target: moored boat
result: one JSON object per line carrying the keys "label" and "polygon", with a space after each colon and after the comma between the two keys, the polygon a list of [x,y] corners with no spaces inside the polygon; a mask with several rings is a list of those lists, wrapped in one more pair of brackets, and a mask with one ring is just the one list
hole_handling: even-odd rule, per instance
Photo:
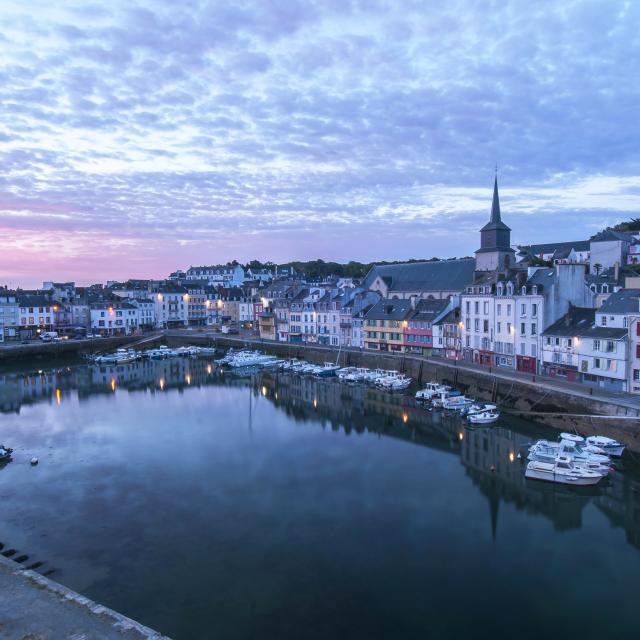
{"label": "moored boat", "polygon": [[618,457],[622,456],[626,445],[614,439],[608,437],[595,435],[597,436],[587,436],[586,441],[589,445],[597,447],[604,451],[608,456]]}
{"label": "moored boat", "polygon": [[542,480],[557,483],[578,486],[584,486],[595,485],[601,480],[602,476],[596,472],[575,464],[572,458],[566,455],[558,455],[553,462],[544,462],[537,460],[533,460],[528,463],[525,473],[526,478]]}
{"label": "moored boat", "polygon": [[470,423],[475,424],[489,424],[497,421],[500,415],[500,412],[487,410],[485,411],[476,412],[468,414],[467,418]]}

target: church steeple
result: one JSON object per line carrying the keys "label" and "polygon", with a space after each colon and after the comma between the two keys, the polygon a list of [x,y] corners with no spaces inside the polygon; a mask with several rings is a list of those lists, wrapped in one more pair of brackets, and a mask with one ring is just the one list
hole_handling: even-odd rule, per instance
{"label": "church steeple", "polygon": [[499,197],[498,192],[497,177],[496,173],[494,184],[492,207],[491,213],[490,222],[495,223],[501,222],[500,211]]}
{"label": "church steeple", "polygon": [[501,270],[513,264],[514,251],[510,246],[510,234],[511,230],[501,219],[501,215],[497,179],[497,171],[494,182],[493,197],[489,223],[484,225],[480,231],[481,239],[481,247],[476,252],[476,271],[492,271],[497,269]]}

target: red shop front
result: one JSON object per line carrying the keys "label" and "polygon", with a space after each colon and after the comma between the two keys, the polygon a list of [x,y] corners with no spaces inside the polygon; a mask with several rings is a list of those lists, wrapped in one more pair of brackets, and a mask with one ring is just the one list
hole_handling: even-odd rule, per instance
{"label": "red shop front", "polygon": [[528,373],[535,374],[537,370],[537,362],[535,358],[531,357],[524,356],[518,355],[516,359],[516,366],[517,370]]}

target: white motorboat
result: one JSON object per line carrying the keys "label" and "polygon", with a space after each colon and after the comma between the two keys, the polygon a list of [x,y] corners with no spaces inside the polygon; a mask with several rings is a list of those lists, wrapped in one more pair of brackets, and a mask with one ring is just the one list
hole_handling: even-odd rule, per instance
{"label": "white motorboat", "polygon": [[439,396],[443,393],[447,393],[451,391],[451,387],[447,385],[441,384],[434,382],[428,382],[425,387],[417,392],[415,396],[417,400],[423,400],[428,401],[433,399],[434,397]]}
{"label": "white motorboat", "polygon": [[397,372],[394,372],[390,375],[376,380],[375,384],[381,388],[389,390],[403,390],[409,387],[412,382],[412,378],[406,376]]}
{"label": "white motorboat", "polygon": [[441,399],[433,401],[435,406],[439,406],[447,410],[451,410],[462,411],[473,404],[474,400],[463,395],[453,396],[448,396],[444,394],[439,398]]}
{"label": "white motorboat", "polygon": [[235,355],[227,364],[232,368],[260,366],[265,366],[272,363],[278,359],[274,356],[265,355],[259,352],[243,352]]}
{"label": "white motorboat", "polygon": [[500,415],[500,413],[496,411],[491,411],[488,410],[484,411],[476,412],[468,414],[467,418],[470,423],[475,424],[489,424],[497,421]]}
{"label": "white motorboat", "polygon": [[494,404],[484,403],[480,403],[474,402],[464,411],[467,415],[471,415],[475,413],[486,412],[484,411],[494,412],[497,410],[497,406]]}
{"label": "white motorboat", "polygon": [[12,459],[11,458],[11,454],[13,453],[13,449],[5,446],[4,445],[0,445],[0,463],[7,462]]}
{"label": "white motorboat", "polygon": [[588,465],[589,469],[600,474],[602,477],[608,475],[610,468],[610,459],[608,456],[590,452],[582,448],[579,443],[572,440],[563,439],[559,443],[543,440],[539,440],[530,447],[528,455],[528,460],[550,463],[554,461],[558,455],[562,455],[570,457],[575,463]]}
{"label": "white motorboat", "polygon": [[599,447],[592,444],[587,443],[583,437],[579,435],[572,433],[564,432],[560,434],[560,440],[564,440],[575,443],[582,449],[591,453],[604,455],[608,455],[603,449]]}
{"label": "white motorboat", "polygon": [[356,368],[354,371],[346,375],[344,378],[347,382],[362,382],[367,380],[368,375],[371,371],[367,368]]}
{"label": "white motorboat", "polygon": [[378,380],[388,376],[391,372],[387,370],[379,369],[373,369],[375,370],[370,370],[366,372],[365,379],[366,382],[374,383]]}
{"label": "white motorboat", "polygon": [[602,476],[596,472],[582,466],[576,465],[572,458],[566,455],[559,455],[551,462],[544,462],[537,460],[530,461],[527,466],[525,473],[526,478],[536,479],[558,483],[577,486],[584,486],[595,485],[601,480]]}
{"label": "white motorboat", "polygon": [[336,371],[336,375],[340,380],[344,380],[350,375],[356,372],[358,368],[354,367],[344,367]]}
{"label": "white motorboat", "polygon": [[587,443],[592,446],[597,447],[605,452],[608,456],[618,457],[622,456],[626,445],[614,439],[603,436],[590,436],[585,439]]}
{"label": "white motorboat", "polygon": [[147,356],[154,359],[163,359],[174,356],[175,352],[171,349],[169,349],[166,345],[162,345],[158,348],[149,350],[146,353]]}

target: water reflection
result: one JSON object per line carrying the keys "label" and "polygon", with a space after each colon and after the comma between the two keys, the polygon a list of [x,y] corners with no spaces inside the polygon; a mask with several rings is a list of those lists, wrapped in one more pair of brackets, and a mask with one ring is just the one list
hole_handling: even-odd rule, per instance
{"label": "water reflection", "polygon": [[[558,605],[616,611],[626,629],[634,628],[633,588],[640,566],[640,477],[631,457],[604,485],[588,493],[525,480],[517,453],[524,442],[557,434],[526,422],[505,417],[495,427],[468,429],[457,415],[426,411],[409,397],[368,387],[268,371],[222,372],[211,359],[180,358],[110,366],[72,366],[2,374],[0,381],[0,442],[18,446],[18,459],[0,470],[0,497],[3,501],[0,540],[62,570],[54,578],[173,636],[179,638],[240,637],[473,637],[476,626],[492,630],[491,637],[501,637],[496,624],[495,597],[502,603],[500,619],[505,634],[518,626],[518,637],[531,637],[520,625],[534,596],[541,625],[530,629],[545,637],[555,628]],[[620,588],[614,591],[599,577],[615,570]],[[592,628],[605,638],[608,621],[604,615]],[[33,452],[43,461],[36,469],[27,464]],[[551,548],[554,561],[538,561]]]}
{"label": "water reflection", "polygon": [[640,469],[633,459],[627,458],[623,465],[597,488],[583,491],[528,480],[524,477],[523,464],[516,456],[522,445],[536,438],[544,437],[556,439],[557,433],[523,421],[504,417],[496,427],[471,429],[455,414],[426,411],[409,396],[389,393],[369,386],[344,384],[335,379],[320,379],[268,371],[224,372],[211,359],[193,358],[175,358],[166,360],[146,360],[120,365],[87,365],[45,369],[22,373],[5,373],[0,376],[0,413],[19,413],[22,406],[42,402],[63,406],[66,398],[76,396],[80,403],[94,396],[143,391],[155,393],[218,385],[247,388],[247,392],[267,399],[294,421],[302,423],[320,419],[323,425],[347,435],[369,433],[408,441],[420,446],[457,455],[473,485],[487,500],[490,527],[494,539],[498,532],[501,502],[514,505],[516,509],[547,517],[558,531],[580,529],[586,504],[592,503],[607,517],[613,526],[624,529],[629,543],[640,549]]}

